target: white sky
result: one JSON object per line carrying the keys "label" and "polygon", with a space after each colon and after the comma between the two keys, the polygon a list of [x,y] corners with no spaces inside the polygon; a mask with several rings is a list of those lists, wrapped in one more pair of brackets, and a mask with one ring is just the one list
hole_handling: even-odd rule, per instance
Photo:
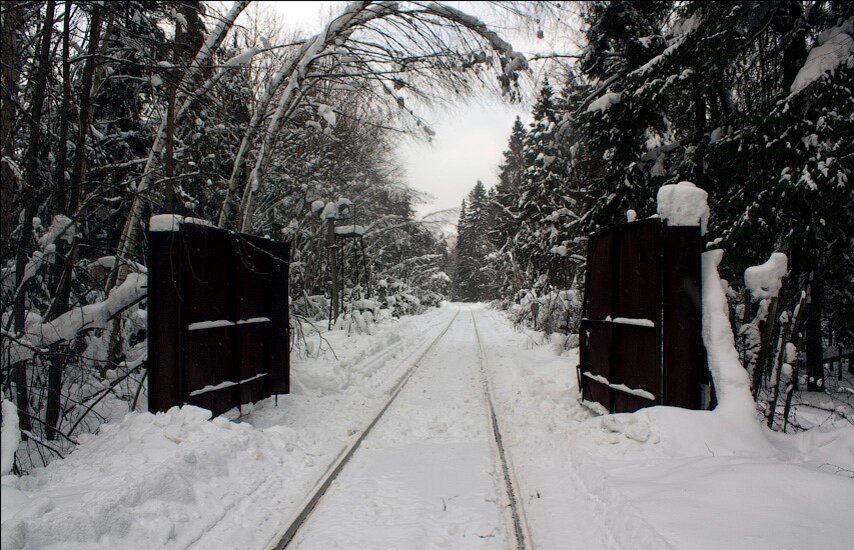
{"label": "white sky", "polygon": [[[459,206],[462,200],[480,178],[488,188],[496,183],[498,167],[515,118],[518,114],[526,124],[529,119],[530,104],[527,100],[521,104],[511,105],[495,99],[487,103],[474,101],[460,104],[450,109],[430,113],[419,112],[436,133],[431,144],[413,139],[402,141],[399,150],[399,158],[407,173],[407,182],[414,188],[435,197],[430,203],[418,205],[417,211],[422,214]],[[298,28],[305,34],[314,34],[320,30],[330,14],[339,12],[347,2],[317,1],[290,1],[286,2],[259,2],[274,8],[289,29]],[[518,50],[526,52],[550,50],[548,37],[542,41],[536,39],[532,29],[524,33],[512,32],[503,34]],[[473,2],[444,2],[481,17],[479,5]]]}

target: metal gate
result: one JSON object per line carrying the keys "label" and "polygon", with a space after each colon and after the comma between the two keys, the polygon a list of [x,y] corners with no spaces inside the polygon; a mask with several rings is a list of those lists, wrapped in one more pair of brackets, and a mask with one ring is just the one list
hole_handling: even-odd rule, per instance
{"label": "metal gate", "polygon": [[704,386],[707,382],[705,355],[701,337],[700,260],[702,241],[699,227],[669,226],[658,217],[627,224],[592,235],[589,240],[586,271],[584,310],[580,328],[579,384],[584,402],[597,402],[610,412],[631,412],[651,405],[670,405],[696,409],[703,405]]}
{"label": "metal gate", "polygon": [[290,244],[192,223],[179,223],[170,231],[149,231],[148,294],[149,408],[151,412],[164,411],[175,405],[190,404],[209,409],[216,415],[244,404],[289,391],[288,265]]}

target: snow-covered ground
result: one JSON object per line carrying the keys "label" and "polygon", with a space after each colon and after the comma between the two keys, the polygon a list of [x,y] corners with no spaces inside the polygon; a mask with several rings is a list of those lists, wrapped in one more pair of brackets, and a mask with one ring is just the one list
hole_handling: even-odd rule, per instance
{"label": "snow-covered ground", "polygon": [[714,412],[655,406],[632,414],[595,416],[579,405],[575,366],[578,360],[576,350],[557,356],[551,346],[536,346],[538,338],[511,330],[497,312],[480,311],[481,334],[490,334],[487,359],[504,421],[505,441],[511,453],[536,548],[622,548],[833,549],[851,548],[850,514],[854,507],[854,429],[846,420],[797,435],[787,435],[760,428],[760,422],[744,426]]}
{"label": "snow-covered ground", "polygon": [[[579,404],[575,369],[577,353],[543,341],[543,335],[515,331],[500,313],[478,306],[451,304],[424,314],[374,326],[373,335],[348,335],[342,331],[324,332],[326,343],[310,357],[293,358],[293,394],[261,402],[241,418],[209,420],[205,410],[189,407],[160,414],[135,413],[89,437],[69,456],[23,478],[2,478],[2,548],[264,548],[286,527],[330,466],[355,440],[389,398],[389,393],[420,356],[419,366],[294,539],[293,546],[308,548],[505,548],[514,543],[502,507],[502,491],[479,372],[475,321],[485,350],[485,371],[491,380],[498,418],[534,548],[849,548],[850,513],[854,508],[854,426],[827,424],[800,435],[783,435],[715,413],[656,407],[633,414],[595,417]],[[451,323],[450,328],[432,350],[428,346]]]}

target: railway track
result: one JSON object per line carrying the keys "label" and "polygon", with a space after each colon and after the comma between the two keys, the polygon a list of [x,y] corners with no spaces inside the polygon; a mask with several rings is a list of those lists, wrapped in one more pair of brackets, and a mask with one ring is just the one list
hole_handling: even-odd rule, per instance
{"label": "railway track", "polygon": [[[266,546],[266,550],[279,550],[288,548],[314,511],[324,498],[330,487],[345,469],[364,441],[383,417],[417,370],[427,354],[437,347],[459,316],[459,309],[446,326],[418,356],[413,362],[411,367],[392,385],[388,392],[388,398],[367,426],[349,446],[345,448],[327,468],[324,473],[286,524]],[[496,414],[489,380],[486,367],[486,356],[473,311],[471,315],[474,326],[479,362],[479,371],[483,390],[484,400],[488,410],[493,460],[499,468],[503,492],[501,496],[508,536],[508,546],[519,550],[532,548],[524,512],[515,491],[516,485],[509,457],[503,445],[499,419]]]}
{"label": "railway track", "polygon": [[533,548],[530,532],[522,501],[517,498],[517,489],[519,485],[516,480],[509,454],[504,446],[499,420],[495,410],[493,393],[487,370],[487,356],[481,340],[474,312],[470,311],[479,353],[481,378],[485,396],[488,406],[495,453],[500,464],[504,489],[503,496],[506,500],[505,507],[515,540],[515,549],[524,550]]}

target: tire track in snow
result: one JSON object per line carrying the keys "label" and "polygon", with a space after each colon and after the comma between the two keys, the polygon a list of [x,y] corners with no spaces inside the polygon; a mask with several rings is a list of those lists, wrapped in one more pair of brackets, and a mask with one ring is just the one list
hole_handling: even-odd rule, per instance
{"label": "tire track in snow", "polygon": [[417,369],[421,361],[443,338],[459,315],[459,308],[450,321],[432,342],[420,354],[414,361],[412,365],[391,388],[389,398],[374,418],[349,448],[344,449],[329,466],[326,473],[310,492],[307,499],[285,529],[279,532],[267,546],[267,550],[281,550],[287,547],[308,518],[364,440],[386,412]]}

